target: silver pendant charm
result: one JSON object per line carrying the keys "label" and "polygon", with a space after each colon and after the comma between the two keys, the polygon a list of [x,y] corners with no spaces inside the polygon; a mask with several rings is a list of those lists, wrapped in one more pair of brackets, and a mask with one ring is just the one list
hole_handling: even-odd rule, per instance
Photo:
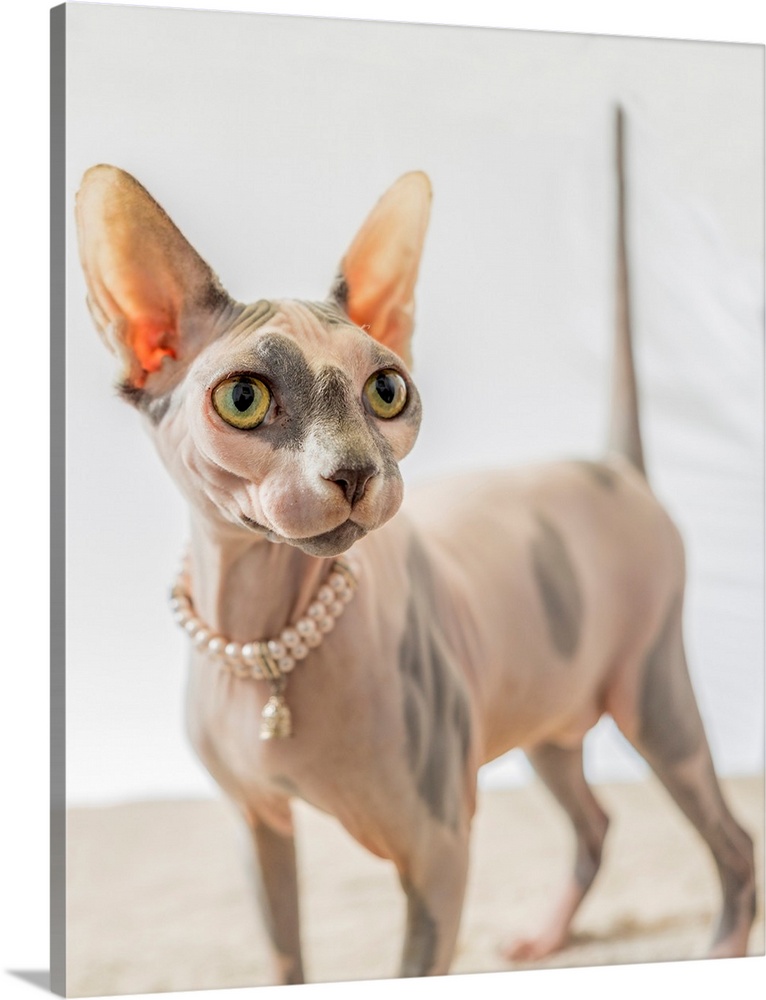
{"label": "silver pendant charm", "polygon": [[260,735],[261,740],[267,740],[285,738],[292,736],[292,724],[290,710],[281,693],[273,693],[263,708],[261,716]]}

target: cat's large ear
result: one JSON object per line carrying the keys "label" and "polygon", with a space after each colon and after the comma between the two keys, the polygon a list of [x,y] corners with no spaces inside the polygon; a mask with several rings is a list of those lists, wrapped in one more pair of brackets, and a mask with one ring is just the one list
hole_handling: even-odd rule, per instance
{"label": "cat's large ear", "polygon": [[404,175],[385,193],[364,222],[340,265],[340,272],[331,296],[346,312],[352,321],[367,330],[371,336],[396,353],[409,365],[411,361],[410,343],[414,319],[414,289],[430,213],[431,189],[428,177],[423,172],[413,172]]}
{"label": "cat's large ear", "polygon": [[80,256],[88,288],[88,303],[93,319],[108,347],[120,358],[123,368],[121,375],[124,387],[162,393],[178,379],[189,362],[212,337],[214,317],[229,300],[214,274],[147,191],[129,173],[105,164],[88,169],[77,196],[76,211]]}

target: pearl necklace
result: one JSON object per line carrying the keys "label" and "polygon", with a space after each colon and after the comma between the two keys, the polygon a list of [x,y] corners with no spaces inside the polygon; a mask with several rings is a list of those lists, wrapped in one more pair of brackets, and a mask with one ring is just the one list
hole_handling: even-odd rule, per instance
{"label": "pearl necklace", "polygon": [[349,558],[335,558],[327,579],[319,588],[305,615],[284,629],[277,639],[236,642],[207,626],[196,614],[191,596],[188,564],[184,565],[170,593],[170,605],[174,619],[189,636],[200,651],[210,656],[224,668],[240,679],[268,680],[272,694],[262,711],[260,738],[266,740],[293,735],[290,712],[284,698],[286,677],[300,661],[306,658],[311,650],[317,648],[332,629],[353,595],[357,585],[358,571]]}

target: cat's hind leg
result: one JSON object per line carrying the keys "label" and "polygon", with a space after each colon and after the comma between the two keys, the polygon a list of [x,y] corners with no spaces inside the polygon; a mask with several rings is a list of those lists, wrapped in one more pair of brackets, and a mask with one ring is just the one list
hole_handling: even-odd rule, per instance
{"label": "cat's hind leg", "polygon": [[756,904],[753,841],[734,819],[725,802],[718,781],[687,668],[682,637],[681,598],[672,604],[658,633],[643,659],[635,710],[623,718],[616,709],[612,713],[619,727],[648,762],[676,803],[698,831],[712,852],[722,886],[723,904],[709,953],[711,957],[732,957],[745,955]]}
{"label": "cat's hind leg", "polygon": [[576,847],[574,868],[544,925],[536,934],[520,938],[503,949],[504,956],[514,961],[526,961],[542,959],[563,947],[568,938],[571,921],[594,880],[601,864],[602,849],[609,821],[606,814],[595,798],[584,777],[582,746],[568,749],[549,743],[528,751],[527,755],[534,768],[571,820],[576,836]]}

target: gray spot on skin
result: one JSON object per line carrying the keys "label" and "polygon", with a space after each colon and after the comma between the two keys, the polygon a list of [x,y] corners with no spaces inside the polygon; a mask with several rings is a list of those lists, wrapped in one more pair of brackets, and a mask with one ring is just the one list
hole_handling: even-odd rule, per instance
{"label": "gray spot on skin", "polygon": [[339,368],[331,366],[324,366],[318,372],[315,377],[312,393],[312,408],[316,418],[332,424],[343,424],[354,407],[353,389],[350,380]]}
{"label": "gray spot on skin", "polygon": [[156,398],[145,390],[134,386],[128,383],[121,383],[118,387],[118,392],[122,399],[131,404],[142,413],[148,417],[153,426],[157,426],[165,416],[170,406],[172,399],[172,391]]}
{"label": "gray spot on skin", "polygon": [[408,562],[411,590],[406,624],[399,651],[399,666],[403,687],[403,708],[407,742],[408,762],[416,782],[418,793],[436,819],[455,829],[458,825],[466,764],[470,746],[470,712],[463,681],[453,661],[440,627],[433,576],[426,554],[419,543],[412,542]]}
{"label": "gray spot on skin", "polygon": [[339,467],[354,470],[374,468],[382,471],[387,478],[399,478],[399,469],[390,444],[374,419],[362,413],[354,397],[353,386],[345,374],[336,367],[326,366],[317,373],[313,394],[313,417],[336,446],[339,456]]}
{"label": "gray spot on skin", "polygon": [[289,338],[279,334],[265,334],[254,346],[250,364],[251,373],[263,376],[276,395],[280,412],[275,420],[246,433],[257,433],[260,440],[275,448],[297,449],[302,445],[310,419],[311,402],[315,377],[300,348]]}
{"label": "gray spot on skin", "polygon": [[273,777],[273,782],[283,791],[292,796],[299,796],[300,794],[298,787],[295,782],[286,776],[281,774]]}
{"label": "gray spot on skin", "polygon": [[340,272],[334,280],[329,296],[329,300],[345,312],[347,310],[349,290],[348,284],[344,274]]}
{"label": "gray spot on skin", "polygon": [[605,464],[593,461],[582,460],[573,463],[589,476],[595,484],[609,491],[613,491],[617,488],[618,480],[616,473]]}
{"label": "gray spot on skin", "polygon": [[168,393],[164,396],[151,402],[147,407],[145,411],[151,422],[155,427],[159,424],[169,410],[172,398],[172,393]]}
{"label": "gray spot on skin", "polygon": [[551,640],[557,652],[566,659],[570,659],[576,651],[581,633],[583,614],[582,596],[572,563],[561,535],[551,523],[539,514],[537,520],[539,534],[533,542],[531,550],[534,574],[540,593]]}
{"label": "gray spot on skin", "polygon": [[384,476],[390,478],[400,478],[399,466],[389,442],[377,426],[372,422],[368,428],[376,444]]}
{"label": "gray spot on skin", "polygon": [[672,604],[655,642],[645,658],[640,710],[641,725],[640,738],[641,746],[667,766],[684,759],[697,751],[705,739],[687,670],[683,649],[681,631],[681,600],[678,596]]}
{"label": "gray spot on skin", "polygon": [[401,884],[407,898],[407,924],[405,936],[405,943],[400,970],[400,977],[426,976],[433,968],[438,941],[438,924],[429,911],[424,901],[413,885],[406,877],[401,877]]}

